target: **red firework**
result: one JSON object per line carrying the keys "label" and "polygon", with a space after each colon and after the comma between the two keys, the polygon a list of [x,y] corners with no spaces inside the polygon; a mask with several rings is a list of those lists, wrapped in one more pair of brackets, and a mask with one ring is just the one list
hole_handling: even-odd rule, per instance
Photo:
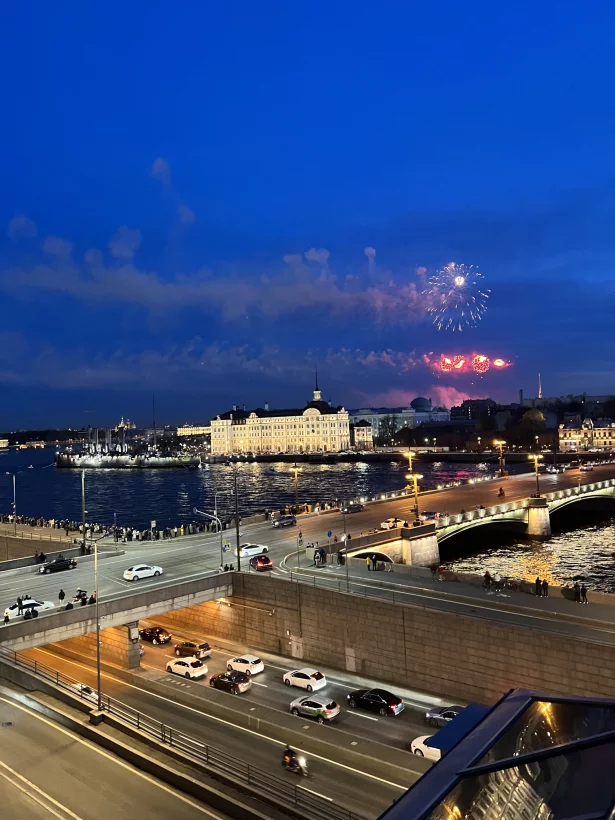
{"label": "red firework", "polygon": [[468,373],[473,372],[479,375],[487,373],[491,367],[498,369],[503,369],[509,367],[511,363],[503,358],[498,358],[490,359],[486,354],[473,352],[472,354],[441,355],[439,359],[434,361],[433,365],[437,371],[445,373]]}

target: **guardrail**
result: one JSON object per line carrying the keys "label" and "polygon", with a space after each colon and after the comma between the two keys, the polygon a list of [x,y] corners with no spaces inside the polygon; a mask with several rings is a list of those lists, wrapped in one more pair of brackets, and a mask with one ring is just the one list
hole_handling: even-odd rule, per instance
{"label": "guardrail", "polygon": [[[281,807],[292,807],[313,820],[365,820],[365,818],[324,799],[298,785],[293,784],[240,760],[236,757],[169,726],[109,696],[101,694],[101,709],[122,720],[147,735],[179,751],[186,756],[227,777],[232,773],[233,782],[242,784]],[[95,709],[98,705],[98,695],[94,689],[28,656],[0,647],[0,656],[43,679],[91,704]]]}

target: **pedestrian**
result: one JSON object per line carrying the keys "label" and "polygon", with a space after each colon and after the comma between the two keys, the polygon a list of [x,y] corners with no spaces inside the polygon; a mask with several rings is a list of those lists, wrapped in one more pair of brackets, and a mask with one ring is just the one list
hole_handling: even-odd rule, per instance
{"label": "pedestrian", "polygon": [[543,597],[548,598],[548,589],[549,587],[548,582],[545,578],[542,583],[542,591]]}
{"label": "pedestrian", "polygon": [[[321,547],[319,550],[321,563],[326,566],[326,556],[327,554],[325,549]],[[316,543],[318,547],[318,542],[316,542]]]}
{"label": "pedestrian", "polygon": [[576,581],[573,588],[574,590],[574,599],[576,603],[581,603],[581,589],[579,585],[578,581]]}
{"label": "pedestrian", "polygon": [[368,556],[366,556],[366,564],[368,572],[370,569],[371,571],[371,558],[368,554]]}
{"label": "pedestrian", "polygon": [[542,597],[542,583],[540,578],[536,576],[535,585],[535,593],[536,597]]}
{"label": "pedestrian", "polygon": [[337,543],[338,542],[338,538],[337,535],[334,535],[334,543]]}
{"label": "pedestrian", "polygon": [[500,590],[501,586],[501,578],[500,573],[496,571],[494,574],[493,578],[495,593],[498,594]]}
{"label": "pedestrian", "polygon": [[375,553],[371,556],[372,563],[372,567],[375,572],[377,569],[378,562],[377,561],[377,557]]}
{"label": "pedestrian", "polygon": [[314,567],[316,567],[320,559],[320,553],[316,550],[314,550],[313,561]]}
{"label": "pedestrian", "polygon": [[63,589],[60,589],[58,596],[61,605],[64,600],[65,598],[65,593]]}
{"label": "pedestrian", "polygon": [[73,605],[71,601],[68,601],[65,607],[65,610],[71,610],[73,609]]}
{"label": "pedestrian", "polygon": [[438,567],[438,563],[433,563],[430,567],[433,582],[434,580],[435,582],[437,575]]}
{"label": "pedestrian", "polygon": [[588,604],[587,594],[587,590],[585,584],[582,584],[580,591],[581,597],[581,602],[584,604]]}
{"label": "pedestrian", "polygon": [[24,614],[23,613],[23,599],[20,597],[17,598],[18,611],[18,615]]}
{"label": "pedestrian", "polygon": [[440,565],[437,570],[438,576],[438,581],[442,582],[443,580],[444,570],[444,566]]}
{"label": "pedestrian", "polygon": [[8,624],[9,622],[9,616],[7,612],[4,616],[4,624]]}
{"label": "pedestrian", "polygon": [[484,575],[484,585],[487,592],[488,593],[489,593],[491,589],[491,585],[492,581],[490,573],[487,569]]}

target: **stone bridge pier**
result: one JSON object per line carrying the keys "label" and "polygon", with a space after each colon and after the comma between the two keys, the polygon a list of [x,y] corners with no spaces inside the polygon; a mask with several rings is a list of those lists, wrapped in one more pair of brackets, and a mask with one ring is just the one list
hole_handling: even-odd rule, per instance
{"label": "stone bridge pier", "polygon": [[551,526],[549,509],[546,497],[534,497],[527,500],[527,528],[526,532],[528,537],[541,540],[548,540],[551,536]]}

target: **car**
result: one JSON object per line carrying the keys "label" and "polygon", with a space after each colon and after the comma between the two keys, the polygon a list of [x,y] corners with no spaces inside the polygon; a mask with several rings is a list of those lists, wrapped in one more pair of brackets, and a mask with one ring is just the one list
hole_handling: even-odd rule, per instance
{"label": "car", "polygon": [[166,665],[166,671],[169,673],[180,675],[186,678],[193,679],[197,679],[205,677],[208,672],[208,667],[200,660],[196,658],[180,659],[169,660]]}
{"label": "car", "polygon": [[81,698],[97,705],[98,705],[98,694],[96,690],[82,683],[73,683],[68,685],[69,691]]}
{"label": "car", "polygon": [[440,516],[440,513],[435,511],[425,511],[420,513],[419,517],[421,521],[425,521],[438,520]]}
{"label": "car", "polygon": [[340,512],[347,514],[357,513],[364,510],[364,504],[357,502],[352,502],[340,508]]}
{"label": "car", "polygon": [[404,519],[396,518],[397,517],[387,519],[380,524],[380,528],[383,530],[387,530],[394,529],[401,527],[407,527],[408,523]]}
{"label": "car", "polygon": [[303,669],[293,670],[288,672],[283,675],[283,682],[287,685],[303,688],[310,692],[318,690],[326,686],[327,681],[325,675],[321,673],[317,670],[312,668],[301,668]]}
{"label": "car", "polygon": [[589,464],[583,464],[580,466],[580,470],[583,471],[593,471],[593,465]]}
{"label": "car", "polygon": [[290,710],[293,715],[314,718],[318,723],[322,723],[333,720],[341,711],[339,704],[327,696],[313,695],[302,696],[294,700],[290,703]]}
{"label": "car", "polygon": [[46,562],[39,567],[39,573],[44,574],[48,574],[54,572],[67,570],[77,568],[77,560],[70,558],[66,558],[62,556],[58,556],[58,557],[48,562]]}
{"label": "car", "polygon": [[463,711],[464,707],[460,706],[451,706],[447,707],[435,707],[427,711],[425,715],[425,721],[431,726],[440,728],[444,726],[456,717]]}
{"label": "car", "polygon": [[191,657],[202,660],[210,657],[212,652],[210,645],[206,642],[201,643],[197,643],[190,641],[184,641],[174,645],[174,654],[178,657]]}
{"label": "car", "polygon": [[404,703],[402,699],[388,691],[380,688],[371,689],[358,690],[351,693],[347,696],[348,704],[351,708],[359,708],[378,713],[382,716],[393,715],[399,714],[404,708]]}
{"label": "car", "polygon": [[273,562],[267,555],[262,554],[257,556],[252,557],[249,562],[250,566],[256,571],[268,571],[273,569]]}
{"label": "car", "polygon": [[4,612],[4,616],[9,618],[9,620],[13,620],[19,617],[23,617],[28,611],[36,616],[39,612],[48,610],[54,608],[54,603],[50,601],[39,601],[30,597],[22,599],[22,605],[23,611],[21,616],[19,613],[19,608],[17,603],[14,604],[6,608]]}
{"label": "car", "polygon": [[210,678],[209,683],[211,687],[234,694],[242,693],[250,689],[252,682],[250,678],[245,673],[236,671],[214,674]]}
{"label": "car", "polygon": [[559,474],[563,472],[565,468],[554,465],[547,465],[546,468],[546,472],[552,474]]}
{"label": "car", "polygon": [[143,578],[160,576],[163,572],[162,568],[158,566],[152,566],[144,564],[138,564],[126,570],[123,574],[123,579],[131,581],[137,581]]}
{"label": "car", "polygon": [[[241,544],[239,548],[241,557],[248,557],[267,553],[269,548],[266,546],[257,544],[249,543]],[[237,554],[237,548],[235,547],[233,551],[236,556]]]}
{"label": "car", "polygon": [[260,673],[264,670],[264,664],[260,658],[251,654],[245,654],[241,656],[238,656],[227,661],[227,671],[237,671],[245,673],[249,677],[252,675]]}
{"label": "car", "polygon": [[295,526],[297,523],[296,517],[293,515],[283,515],[273,521],[273,527],[278,528],[282,527]]}
{"label": "car", "polygon": [[441,758],[441,750],[425,745],[425,741],[429,740],[434,735],[426,735],[418,737],[411,742],[410,747],[411,752],[416,755],[434,761],[439,761]]}
{"label": "car", "polygon": [[150,642],[155,645],[168,644],[171,640],[172,636],[166,629],[159,627],[150,627],[140,630],[139,635],[141,639]]}

